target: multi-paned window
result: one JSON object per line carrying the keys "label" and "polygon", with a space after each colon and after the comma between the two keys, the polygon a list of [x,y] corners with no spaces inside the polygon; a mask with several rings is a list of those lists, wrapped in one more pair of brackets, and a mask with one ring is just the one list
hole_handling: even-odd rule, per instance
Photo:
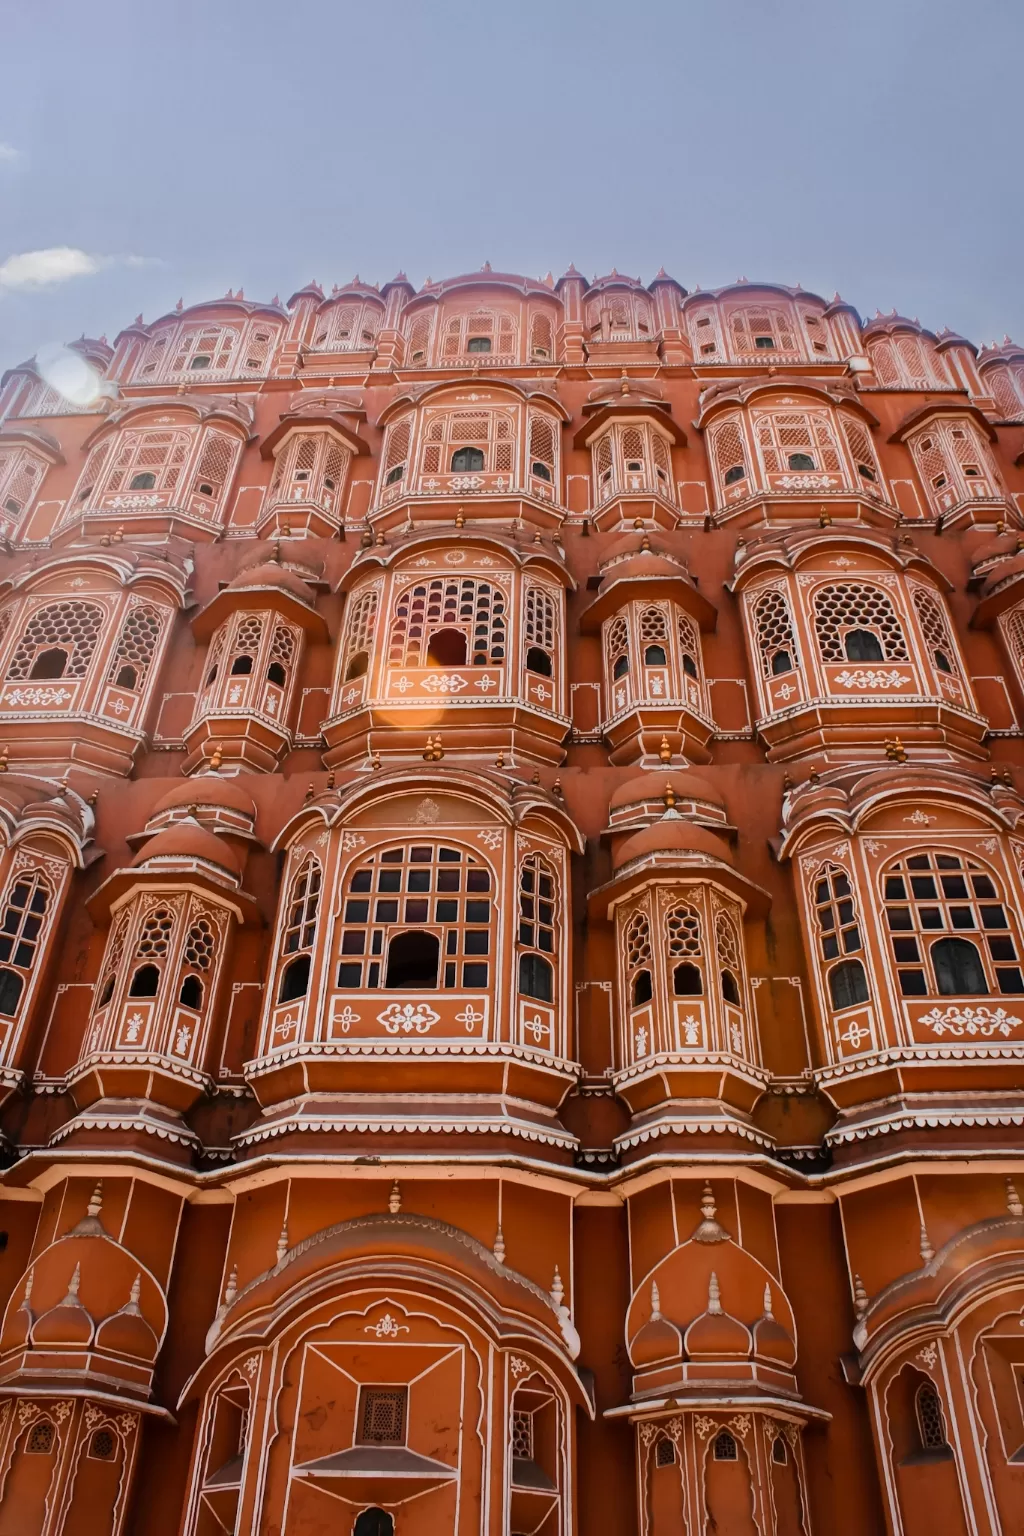
{"label": "multi-paned window", "polygon": [[470,852],[448,845],[426,842],[380,850],[349,872],[342,905],[337,985],[347,989],[409,988],[481,990],[490,984],[493,942],[494,884],[489,867]]}
{"label": "multi-paned window", "polygon": [[637,1007],[651,1001],[653,994],[651,935],[649,919],[644,912],[636,912],[630,918],[626,926],[624,937],[624,958],[630,1007]]}
{"label": "multi-paned window", "polygon": [[908,655],[905,637],[891,600],[881,588],[865,583],[851,582],[820,587],[814,594],[814,624],[823,661],[879,662],[885,660],[906,660]]}
{"label": "multi-paned window", "polygon": [[286,920],[281,940],[281,957],[284,962],[278,989],[278,1002],[287,1002],[305,996],[308,990],[313,946],[315,939],[322,883],[322,870],[318,861],[310,858],[294,876],[290,890]]}
{"label": "multi-paned window", "polygon": [[436,577],[407,588],[399,596],[391,629],[388,658],[392,665],[413,667],[467,665],[494,665],[505,660],[507,636],[505,595],[497,585],[474,578]]}
{"label": "multi-paned window", "polygon": [[549,865],[541,856],[534,854],[525,859],[520,872],[518,943],[520,950],[518,967],[519,993],[548,1003],[553,1000],[553,960],[556,944],[555,876]]}
{"label": "multi-paned window", "polygon": [[889,867],[883,878],[883,892],[890,943],[902,994],[907,997],[938,995],[1024,994],[1020,944],[1015,924],[992,875],[979,863],[959,853],[928,851],[907,855]]}
{"label": "multi-paned window", "polygon": [[17,1012],[27,978],[35,963],[42,930],[52,893],[47,882],[38,871],[24,871],[15,878],[7,893],[0,925],[0,1014],[12,1016]]}
{"label": "multi-paned window", "polygon": [[86,675],[100,636],[105,617],[105,611],[97,605],[74,600],[59,600],[35,609],[16,647],[7,670],[7,679],[14,680],[80,678]]}
{"label": "multi-paned window", "polygon": [[753,616],[764,677],[783,675],[792,671],[796,663],[796,640],[788,601],[784,593],[777,589],[770,589],[757,599],[753,608]]}
{"label": "multi-paned window", "polygon": [[813,895],[820,957],[827,968],[826,974],[833,1007],[840,1009],[866,1001],[868,994],[866,975],[861,960],[849,957],[858,956],[863,950],[863,942],[850,879],[845,871],[834,865],[827,865],[816,878]]}

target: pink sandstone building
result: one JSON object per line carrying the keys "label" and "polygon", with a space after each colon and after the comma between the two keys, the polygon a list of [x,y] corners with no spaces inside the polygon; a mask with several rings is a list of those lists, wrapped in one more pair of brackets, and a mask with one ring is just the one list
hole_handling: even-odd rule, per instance
{"label": "pink sandstone building", "polygon": [[988,345],[773,283],[688,292],[670,277],[528,278],[485,270],[440,282],[304,287],[284,304],[229,295],[72,346],[69,357],[92,388],[61,390],[33,360],[3,376],[0,407],[0,1536],[1012,1536],[1024,1516],[1024,348]]}

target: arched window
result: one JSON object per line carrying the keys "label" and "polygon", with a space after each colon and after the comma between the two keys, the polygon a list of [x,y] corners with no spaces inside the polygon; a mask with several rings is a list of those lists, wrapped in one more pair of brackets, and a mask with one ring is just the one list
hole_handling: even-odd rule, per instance
{"label": "arched window", "polygon": [[788,1454],[786,1442],[784,1436],[780,1434],[775,1436],[772,1442],[772,1450],[771,1455],[773,1463],[780,1465],[788,1465]]}
{"label": "arched window", "polygon": [[361,1512],[357,1517],[352,1529],[352,1536],[394,1536],[394,1522],[392,1516],[379,1508],[371,1507]]}
{"label": "arched window", "polygon": [[669,912],[666,919],[667,949],[671,969],[673,994],[679,996],[694,996],[702,994],[704,990],[702,964],[703,956],[700,915],[696,908],[686,903],[680,903]]}
{"label": "arched window", "polygon": [[627,621],[624,616],[618,615],[610,623],[606,632],[606,642],[608,662],[613,680],[617,680],[627,675],[629,671],[629,638]]}
{"label": "arched window", "polygon": [[[33,613],[13,653],[7,673],[8,680],[27,679],[34,676],[80,678],[86,674],[97,644],[105,617],[104,610],[97,605],[71,600],[59,600],[39,608]],[[37,661],[46,668],[58,666],[59,657],[43,662],[43,655],[58,652],[65,658],[60,670],[35,672]]]}
{"label": "arched window", "polygon": [[539,360],[550,360],[553,355],[553,331],[551,319],[547,315],[540,313],[534,313],[531,320],[530,333],[530,354],[532,359]]}
{"label": "arched window", "polygon": [[531,580],[526,588],[523,612],[523,642],[526,648],[526,670],[551,678],[554,674],[554,663],[560,642],[559,606],[555,593]]}
{"label": "arched window", "polygon": [[160,969],[155,965],[147,963],[137,968],[133,974],[129,988],[129,996],[135,998],[151,998],[156,996],[158,991],[160,978]]}
{"label": "arched window", "polygon": [[777,353],[798,354],[797,329],[791,312],[788,308],[760,306],[731,308],[729,315],[729,328],[733,359],[750,358],[764,361],[764,353]]}
{"label": "arched window", "polygon": [[135,691],[140,689],[151,665],[164,630],[167,615],[149,604],[136,602],[130,607],[125,617],[108,671],[107,678],[118,686]]}
{"label": "arched window", "polygon": [[519,993],[546,1002],[554,1001],[554,976],[552,962],[556,946],[556,885],[554,870],[539,854],[533,854],[525,859],[520,869],[518,943],[521,950],[519,961]]}
{"label": "arched window", "polygon": [[869,996],[866,976],[863,965],[859,960],[854,959],[841,962],[828,972],[828,983],[833,1008],[840,1010],[866,1002]]}
{"label": "arched window", "polygon": [[23,870],[14,877],[5,897],[0,937],[0,1013],[15,1015],[28,975],[34,967],[52,893],[49,884],[38,871]]}
{"label": "arched window", "polygon": [[[230,646],[231,662],[228,675],[235,676],[248,676],[252,674],[256,656],[259,652],[263,637],[264,622],[262,614],[245,614],[237,617],[235,632]],[[234,698],[229,690],[228,703],[238,703],[239,699]]]}
{"label": "arched window", "polygon": [[960,675],[961,671],[957,649],[951,633],[942,602],[937,596],[924,588],[914,586],[913,591],[913,600],[928,651],[935,669],[942,673]]}
{"label": "arched window", "polygon": [[[744,972],[741,935],[738,925],[730,913],[722,909],[717,912],[715,919],[715,937],[720,969],[720,983],[723,1000],[738,1008],[742,1007],[742,981]],[[731,1044],[738,1049],[742,1042],[734,1040]]]}
{"label": "arched window", "polygon": [[861,629],[854,629],[846,632],[843,638],[844,653],[848,660],[860,662],[877,662],[885,659],[880,640],[874,632]]}
{"label": "arched window", "polygon": [[663,611],[655,608],[648,608],[641,612],[639,630],[644,666],[666,667],[667,663],[667,645],[669,633],[666,617]]}
{"label": "arched window", "polygon": [[784,412],[780,411],[760,415],[755,418],[755,436],[765,470],[769,475],[811,472],[842,476],[843,464],[831,418],[826,413],[808,410]]}
{"label": "arched window", "polygon": [[[431,842],[381,850],[349,871],[342,905],[340,951],[337,985],[347,989],[375,989],[385,985],[480,989],[489,986],[494,915],[493,880],[489,869],[477,856],[451,846]],[[430,941],[434,980],[426,980],[427,944],[419,938]],[[398,979],[415,975],[413,966],[422,966],[421,980]]]}
{"label": "arched window", "polygon": [[651,966],[652,960],[650,925],[647,916],[642,912],[635,912],[629,920],[624,933],[625,949],[624,957],[630,1006],[636,1007],[651,1001],[653,994]]}
{"label": "arched window", "polygon": [[[497,585],[475,578],[437,577],[406,588],[398,598],[391,627],[388,658],[393,665],[408,667],[436,665],[494,665],[505,659],[507,638],[505,595]],[[462,661],[431,659],[432,639],[440,631],[455,631],[463,637]]]}
{"label": "arched window", "polygon": [[822,659],[826,662],[863,659],[848,655],[846,646],[847,638],[854,635],[854,649],[874,650],[867,636],[873,637],[879,653],[862,658],[868,660],[906,660],[908,653],[903,631],[890,598],[881,588],[860,582],[820,586],[814,593],[814,625]]}
{"label": "arched window", "polygon": [[271,639],[267,677],[268,682],[282,688],[286,686],[295,656],[297,632],[288,625],[279,620],[276,624]]}
{"label": "arched window", "polygon": [[322,881],[322,872],[319,862],[310,857],[293,877],[281,945],[281,953],[284,957],[311,951],[315,938]]}
{"label": "arched window", "polygon": [[762,594],[756,601],[753,608],[753,618],[764,677],[782,675],[793,670],[796,654],[795,636],[788,601],[783,592],[773,589]]}
{"label": "arched window", "polygon": [[45,476],[48,465],[46,460],[33,454],[29,450],[17,447],[5,450],[0,447],[0,506],[7,515],[16,522],[27,512]]}
{"label": "arched window", "polygon": [[374,586],[355,593],[351,600],[347,617],[344,646],[345,665],[344,670],[344,681],[352,680],[365,675],[368,669],[369,657],[374,641],[378,603],[378,591]]}
{"label": "arched window", "polygon": [[[700,684],[702,672],[700,643],[697,628],[687,615],[679,613],[677,617],[677,628],[683,674],[695,683]],[[692,687],[688,692],[691,700],[696,696]],[[698,686],[697,695],[702,703],[701,691]]]}
{"label": "arched window", "polygon": [[745,492],[752,488],[748,486],[747,452],[743,427],[739,417],[729,417],[713,425],[709,431],[709,454],[721,486],[725,488],[740,486]]}
{"label": "arched window", "polygon": [[478,472],[483,470],[485,462],[484,455],[480,449],[471,446],[456,450],[451,457],[451,469],[453,473]]}
{"label": "arched window", "polygon": [[29,673],[29,680],[56,680],[65,675],[70,653],[61,648],[50,648],[37,653]]}
{"label": "arched window", "polygon": [[947,1442],[940,1399],[937,1391],[931,1380],[921,1384],[915,1393],[914,1404],[920,1449],[924,1451],[942,1450],[947,1448]]}
{"label": "arched window", "polygon": [[179,1003],[196,1011],[201,1008],[204,994],[202,975],[210,971],[216,951],[217,940],[213,927],[207,918],[199,916],[192,923],[186,938],[183,956],[184,964],[188,969],[182,980],[179,995]]}
{"label": "arched window", "polygon": [[902,995],[909,997],[999,994],[1018,995],[1024,993],[1016,920],[1003,901],[993,876],[984,866],[960,853],[932,851],[910,854],[891,865],[882,879],[887,925]]}
{"label": "arched window", "polygon": [[997,496],[1001,490],[988,447],[972,420],[938,420],[906,439],[933,510],[937,515],[949,510],[961,502],[981,496]]}
{"label": "arched window", "polygon": [[666,1436],[662,1436],[658,1439],[655,1456],[655,1464],[659,1467],[674,1465],[676,1461],[675,1445],[671,1439]]}
{"label": "arched window", "polygon": [[557,424],[546,415],[532,409],[528,416],[528,458],[530,474],[548,484],[554,483],[557,470],[557,447],[558,441]]}
{"label": "arched window", "polygon": [[382,471],[384,486],[389,487],[399,484],[405,477],[410,447],[412,423],[410,418],[405,418],[390,425],[385,442],[382,463]]}
{"label": "arched window", "polygon": [[47,1455],[52,1452],[56,1438],[54,1424],[48,1420],[40,1419],[31,1426],[25,1445],[26,1452],[30,1454],[42,1454]]}
{"label": "arched window", "polygon": [[876,458],[867,429],[861,422],[841,411],[840,420],[847,448],[858,479],[869,487],[876,487],[874,494],[878,494],[877,487],[879,479],[879,473]]}
{"label": "arched window", "polygon": [[194,1010],[199,1010],[202,1005],[203,990],[202,983],[199,977],[193,974],[189,974],[183,979],[179,994],[179,1004]]}
{"label": "arched window", "polygon": [[713,1443],[713,1456],[716,1461],[738,1461],[738,1450],[737,1443],[733,1435],[727,1430],[723,1429],[717,1434]]}
{"label": "arched window", "polygon": [[230,675],[236,676],[241,675],[251,675],[253,668],[253,659],[252,655],[244,654],[235,657],[230,668]]}

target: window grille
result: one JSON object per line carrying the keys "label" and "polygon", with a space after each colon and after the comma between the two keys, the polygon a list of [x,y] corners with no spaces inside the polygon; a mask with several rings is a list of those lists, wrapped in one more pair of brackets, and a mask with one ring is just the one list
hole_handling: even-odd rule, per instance
{"label": "window grille", "polygon": [[524,862],[520,870],[518,943],[523,951],[538,951],[537,957],[520,955],[520,990],[543,1001],[553,1001],[553,974],[549,957],[554,956],[556,944],[556,884],[554,871],[540,855],[531,855]]}
{"label": "window grille", "polygon": [[163,957],[167,955],[174,923],[174,915],[168,908],[160,907],[150,912],[144,920],[135,951],[135,959]]}
{"label": "window grille", "polygon": [[1024,411],[1024,369],[1020,366],[1012,368],[1004,365],[985,370],[984,380],[996,401],[1000,417],[1007,421],[1019,421]]}
{"label": "window grille", "polygon": [[891,865],[882,879],[886,922],[901,992],[905,997],[994,993],[1017,995],[1024,993],[1016,915],[1006,905],[993,875],[983,866],[961,854],[928,851],[911,854]]}
{"label": "window grille", "polygon": [[314,351],[328,351],[364,350],[375,345],[383,316],[381,309],[376,305],[367,302],[362,304],[336,304],[318,314],[313,343]]}
{"label": "window grille", "polygon": [[406,360],[411,363],[425,364],[429,361],[429,357],[432,329],[432,318],[429,313],[415,316],[409,326],[407,337]]}
{"label": "window grille", "polygon": [[531,321],[530,338],[530,351],[531,359],[538,360],[549,360],[553,358],[553,332],[551,320],[547,315],[534,313]]}
{"label": "window grille", "polygon": [[190,373],[221,372],[227,370],[239,339],[239,330],[234,327],[225,327],[208,326],[198,327],[182,326],[178,334],[170,368],[172,374]]}
{"label": "window grille", "polygon": [[404,419],[390,426],[385,444],[382,468],[385,484],[394,483],[403,478],[409,456],[411,437],[411,419]]}
{"label": "window grille", "polygon": [[821,586],[814,594],[814,622],[822,660],[828,662],[850,660],[844,642],[849,630],[867,629],[877,637],[885,660],[906,660],[908,655],[904,635],[891,601],[882,589],[863,583]]}
{"label": "window grille", "polygon": [[536,474],[536,464],[543,465],[548,472],[548,477],[553,483],[557,468],[557,441],[554,423],[547,417],[535,411],[529,411],[529,434],[528,453],[531,473]]}
{"label": "window grille", "polygon": [[607,651],[610,668],[613,677],[618,678],[628,670],[629,647],[628,626],[624,616],[619,615],[614,618],[608,627],[607,634]]}
{"label": "window grille", "polygon": [[921,1448],[925,1450],[946,1449],[947,1442],[939,1396],[934,1384],[929,1381],[920,1385],[915,1395],[915,1411]]}
{"label": "window grille", "polygon": [[671,459],[667,443],[654,428],[645,423],[611,426],[592,448],[594,470],[599,501],[604,501],[617,492],[654,491],[670,500],[674,499],[671,477]]}
{"label": "window grille", "polygon": [[406,589],[399,597],[391,627],[389,658],[392,665],[411,667],[430,666],[429,650],[431,639],[439,630],[456,630],[465,635],[467,663],[473,665],[494,665],[505,660],[507,631],[505,616],[506,600],[501,589],[480,579],[438,577]]}
{"label": "window grille", "polygon": [[404,1445],[407,1398],[407,1388],[361,1388],[360,1421],[360,1438],[363,1444],[394,1445]]}
{"label": "window grille", "polygon": [[23,449],[0,452],[0,511],[15,520],[20,519],[27,509],[45,474],[46,464]]}
{"label": "window grille", "polygon": [[738,1461],[738,1450],[737,1443],[733,1435],[728,1431],[723,1429],[717,1434],[713,1443],[713,1456],[716,1461]]}
{"label": "window grille", "polygon": [[668,642],[668,629],[665,615],[663,611],[653,608],[648,608],[642,611],[640,618],[640,635],[641,643],[646,645],[651,642]]}
{"label": "window grille", "polygon": [[430,413],[427,420],[426,437],[421,456],[421,473],[429,475],[465,471],[468,466],[459,462],[463,459],[473,458],[479,471],[511,475],[516,467],[517,417],[506,411],[488,410],[471,412]]}
{"label": "window grille", "polygon": [[98,1429],[93,1434],[89,1443],[88,1455],[90,1459],[109,1461],[114,1459],[116,1448],[116,1437],[109,1429]]}
{"label": "window grille", "polygon": [[651,960],[651,942],[649,921],[645,913],[637,912],[630,919],[626,927],[624,938],[625,942],[625,954],[627,969],[631,972],[640,966],[648,965]]}
{"label": "window grille", "polygon": [[[835,474],[842,473],[842,463],[831,422],[825,415],[814,412],[779,412],[760,416],[756,419],[756,435],[765,469],[769,474],[808,469]],[[809,465],[802,462],[805,458],[811,461]]]}
{"label": "window grille", "polygon": [[732,970],[738,978],[742,975],[742,946],[737,926],[731,915],[722,909],[716,915],[715,931],[717,952],[720,963]]}
{"label": "window grille", "polygon": [[737,358],[754,357],[761,359],[772,353],[794,353],[798,351],[796,330],[790,311],[779,308],[758,307],[733,309],[729,317],[733,356]]}
{"label": "window grille", "polygon": [[98,487],[101,483],[107,461],[115,442],[111,439],[99,444],[90,451],[85,464],[74,499],[74,507],[80,507],[96,497]]}
{"label": "window grille", "polygon": [[532,1412],[514,1409],[512,1413],[512,1456],[517,1459],[534,1460],[534,1426]]}
{"label": "window grille", "polygon": [[378,590],[372,586],[353,595],[348,613],[344,651],[344,677],[362,674],[350,674],[350,667],[354,657],[359,656],[368,658],[372,650],[375,633],[378,603]]}
{"label": "window grille", "polygon": [[880,478],[877,462],[868,432],[862,423],[845,414],[840,414],[840,420],[847,447],[852,461],[855,480],[869,487],[879,488]]}
{"label": "window grille", "polygon": [[156,494],[169,493],[175,490],[194,443],[197,429],[171,430],[153,428],[123,432],[118,438],[103,493],[108,494],[152,493]]}
{"label": "window grille", "polygon": [[649,300],[641,294],[600,294],[589,300],[586,311],[586,321],[592,341],[639,341],[649,339],[653,332],[653,311]]}
{"label": "window grille", "polygon": [[237,653],[253,654],[259,651],[263,633],[263,616],[258,614],[239,615],[232,649]]}
{"label": "window grille", "polygon": [[30,1429],[26,1444],[26,1451],[31,1454],[49,1454],[53,1449],[55,1438],[54,1424],[46,1420],[37,1420]]}
{"label": "window grille", "polygon": [[901,371],[897,363],[890,338],[880,338],[869,344],[868,350],[876,376],[880,384],[889,387],[898,386],[902,381]]}
{"label": "window grille", "polygon": [[8,631],[12,624],[14,609],[14,605],[8,605],[0,609],[0,651],[2,651],[3,644]]}
{"label": "window grille", "polygon": [[518,326],[514,315],[508,312],[477,311],[471,314],[451,316],[445,324],[441,341],[441,355],[444,360],[452,360],[468,354],[491,353],[508,361],[515,361],[518,355]]}
{"label": "window grille", "polygon": [[810,341],[812,351],[819,356],[832,354],[832,348],[830,343],[828,327],[822,318],[806,311],[800,311],[807,335]]}
{"label": "window grille", "polygon": [[705,361],[718,362],[726,359],[720,330],[718,312],[714,308],[690,310],[687,317],[692,350],[695,362]]}
{"label": "window grille", "polygon": [[233,471],[240,445],[237,439],[214,429],[208,429],[205,435],[201,454],[193,482],[193,492],[210,502],[217,503]]}
{"label": "window grille", "polygon": [[534,645],[540,647],[549,653],[554,661],[559,636],[558,605],[554,593],[532,581],[526,588],[524,611],[524,642],[526,646]]}
{"label": "window grille", "polygon": [[92,659],[105,617],[104,610],[96,605],[73,600],[60,600],[35,611],[14,651],[7,674],[9,680],[30,678],[36,657],[40,652],[54,648],[66,650],[67,660],[61,675],[68,679],[84,677]]}
{"label": "window grille", "polygon": [[600,439],[596,445],[594,458],[595,466],[595,473],[599,495],[603,501],[614,490],[613,475],[612,434],[608,433]]}
{"label": "window grille", "polygon": [[862,939],[849,878],[845,871],[834,865],[827,865],[818,875],[814,889],[814,904],[822,958],[829,961],[862,951]]}
{"label": "window grille", "polygon": [[907,441],[934,512],[940,513],[969,498],[999,494],[999,483],[987,448],[973,422],[934,421]]}
{"label": "window grille", "polygon": [[698,957],[702,954],[700,916],[696,909],[686,904],[681,904],[670,911],[666,919],[668,935],[668,953],[672,958],[689,957]]}
{"label": "window grille", "polygon": [[655,1458],[656,1466],[662,1467],[675,1464],[676,1458],[675,1446],[672,1440],[664,1436],[658,1439]]}
{"label": "window grille", "polygon": [[[166,614],[149,604],[139,603],[131,607],[126,616],[108,671],[108,681],[137,690],[142,686],[163,632]],[[133,680],[128,680],[128,673],[133,674]]]}
{"label": "window grille", "polygon": [[711,432],[710,453],[717,474],[720,487],[725,488],[735,484],[742,484],[749,492],[754,489],[749,483],[744,434],[739,418],[728,418],[714,427]]}
{"label": "window grille", "polygon": [[961,670],[957,651],[940,598],[923,588],[916,586],[913,590],[913,601],[932,662],[938,671],[960,675]]}
{"label": "window grille", "polygon": [[695,625],[686,614],[678,613],[677,618],[677,629],[681,655],[681,662],[684,675],[698,682],[702,679],[702,658],[698,631]]}
{"label": "window grille", "polygon": [[108,1004],[113,992],[124,951],[125,943],[131,920],[131,912],[123,911],[111,931],[108,942],[102,970],[102,983],[97,992],[96,1008],[100,1009]]}
{"label": "window grille", "polygon": [[290,671],[294,658],[296,646],[296,631],[282,621],[278,621],[273,632],[269,654],[272,662],[277,662],[286,672]]}
{"label": "window grille", "polygon": [[376,989],[388,983],[387,957],[392,940],[414,929],[431,935],[437,940],[439,953],[436,987],[480,989],[489,986],[494,912],[493,881],[489,868],[472,854],[447,845],[426,843],[381,850],[349,872],[342,907],[338,987]]}
{"label": "window grille", "polygon": [[1014,661],[1017,669],[1019,679],[1024,679],[1024,605],[1011,611],[1003,622],[1005,635]]}
{"label": "window grille", "polygon": [[186,939],[184,954],[186,962],[200,970],[206,971],[210,968],[216,949],[216,936],[210,923],[206,918],[200,917],[191,926]]}
{"label": "window grille", "polygon": [[310,950],[314,942],[318,915],[322,876],[320,865],[316,860],[311,859],[302,866],[293,879],[289,901],[286,926],[282,938],[282,955],[289,956]]}
{"label": "window grille", "polygon": [[796,662],[796,642],[788,602],[784,594],[776,588],[763,593],[754,606],[753,614],[763,674],[768,677],[792,670]]}
{"label": "window grille", "polygon": [[13,878],[6,894],[0,926],[0,966],[11,967],[22,974],[20,984],[15,988],[13,983],[0,984],[0,991],[10,993],[15,1003],[20,997],[24,980],[34,965],[52,895],[49,884],[38,871],[23,871]]}

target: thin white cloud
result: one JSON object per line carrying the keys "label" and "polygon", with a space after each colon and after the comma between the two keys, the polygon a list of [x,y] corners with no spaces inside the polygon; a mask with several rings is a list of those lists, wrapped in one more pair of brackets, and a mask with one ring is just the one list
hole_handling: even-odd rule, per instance
{"label": "thin white cloud", "polygon": [[0,164],[14,164],[21,160],[22,156],[20,151],[12,145],[6,142],[0,141]]}
{"label": "thin white cloud", "polygon": [[128,255],[121,256],[92,254],[77,248],[61,246],[11,255],[0,266],[0,291],[29,291],[51,287],[79,277],[90,276],[112,266],[141,266],[150,264],[150,258]]}

